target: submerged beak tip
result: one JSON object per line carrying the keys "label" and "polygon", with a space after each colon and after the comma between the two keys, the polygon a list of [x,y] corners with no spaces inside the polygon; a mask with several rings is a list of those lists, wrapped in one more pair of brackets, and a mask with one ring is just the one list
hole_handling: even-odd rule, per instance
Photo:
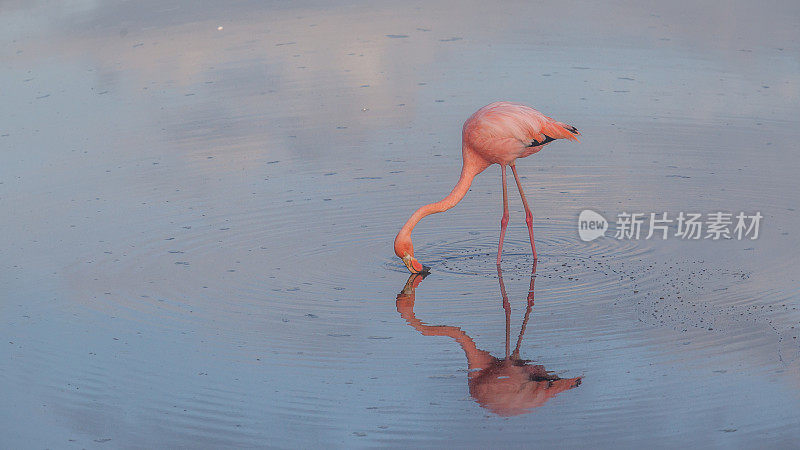
{"label": "submerged beak tip", "polygon": [[408,257],[402,258],[405,265],[409,271],[413,274],[426,274],[430,272],[430,267],[422,264],[417,260],[410,256],[406,256]]}

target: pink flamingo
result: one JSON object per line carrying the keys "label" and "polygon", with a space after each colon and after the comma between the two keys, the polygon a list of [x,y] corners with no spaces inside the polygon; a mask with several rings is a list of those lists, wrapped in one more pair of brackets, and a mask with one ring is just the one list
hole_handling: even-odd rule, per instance
{"label": "pink flamingo", "polygon": [[526,214],[526,219],[534,262],[537,258],[533,232],[533,217],[522,187],[515,165],[518,158],[526,157],[539,151],[547,144],[557,139],[579,140],[574,136],[581,135],[575,127],[556,121],[534,109],[519,103],[503,102],[495,102],[478,109],[464,124],[462,134],[462,149],[463,165],[459,180],[451,192],[441,201],[423,206],[416,210],[399,231],[394,242],[394,249],[397,256],[401,258],[411,273],[427,272],[428,268],[424,266],[415,258],[411,235],[412,230],[421,219],[431,214],[445,211],[453,207],[466,195],[475,176],[494,163],[499,164],[501,168],[503,195],[503,211],[496,264],[500,264],[505,233],[509,217],[506,178],[506,165],[511,167]]}
{"label": "pink flamingo", "polygon": [[513,353],[510,348],[511,307],[505,287],[501,267],[497,266],[498,277],[505,315],[505,358],[493,357],[488,351],[479,349],[473,339],[459,327],[443,325],[428,325],[417,317],[414,311],[416,296],[415,290],[427,274],[411,274],[402,291],[397,296],[396,307],[401,316],[411,326],[425,336],[447,336],[455,340],[462,348],[465,353],[469,370],[468,381],[470,395],[482,406],[501,416],[511,416],[526,413],[532,409],[541,406],[558,394],[581,385],[582,377],[562,378],[546,370],[543,365],[535,364],[520,357],[520,348],[534,303],[534,286],[536,271],[536,262],[534,262],[531,275],[527,306],[518,338]]}

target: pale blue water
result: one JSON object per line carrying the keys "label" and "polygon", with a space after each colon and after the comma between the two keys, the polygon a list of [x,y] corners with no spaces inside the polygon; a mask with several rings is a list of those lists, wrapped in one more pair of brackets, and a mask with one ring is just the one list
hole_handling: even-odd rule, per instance
{"label": "pale blue water", "polygon": [[[713,8],[688,3],[597,6],[592,3],[513,4],[501,9],[484,3],[217,4],[176,2],[1,3],[0,115],[0,320],[0,443],[7,448],[466,446],[791,446],[800,438],[797,285],[799,68],[798,7],[790,2],[769,8],[739,3]],[[525,102],[582,130],[581,144],[557,142],[518,165],[536,220],[538,262],[535,298],[519,355],[563,378],[583,377],[581,385],[560,393],[527,413],[505,418],[482,405],[469,391],[467,359],[458,344],[448,337],[423,336],[401,317],[396,299],[409,278],[391,250],[393,236],[415,208],[449,193],[460,171],[460,124],[477,108],[498,99]],[[501,211],[499,170],[490,167],[455,210],[423,219],[414,234],[417,256],[434,270],[415,290],[414,316],[426,324],[459,327],[483,350],[503,358],[507,329],[494,260]],[[579,241],[576,220],[586,207],[613,219],[619,212],[761,212],[765,218],[757,241]],[[532,269],[523,213],[513,185],[503,273],[511,308],[511,349],[523,319]]]}

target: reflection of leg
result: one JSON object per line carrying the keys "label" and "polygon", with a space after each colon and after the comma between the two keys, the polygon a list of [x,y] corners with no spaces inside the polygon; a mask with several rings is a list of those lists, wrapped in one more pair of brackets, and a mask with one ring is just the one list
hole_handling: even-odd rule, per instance
{"label": "reflection of leg", "polygon": [[526,216],[526,222],[529,232],[530,241],[534,260],[538,259],[537,258],[537,254],[535,246],[533,230],[533,218],[532,213],[525,196],[515,165],[512,164],[511,167],[522,201],[525,210]]}
{"label": "reflection of leg", "polygon": [[503,215],[501,219],[501,227],[497,258],[497,264],[500,264],[501,260],[502,250],[505,232],[506,232],[506,228],[509,218],[506,177],[506,165],[501,165],[502,184],[503,196]]}
{"label": "reflection of leg", "polygon": [[527,324],[534,304],[534,289],[537,263],[534,259],[531,276],[527,301],[527,307],[519,335],[512,357],[515,359],[519,359],[519,351],[526,329]]}
{"label": "reflection of leg", "polygon": [[533,264],[532,269],[529,288],[528,297],[527,296],[528,303],[532,305],[534,303],[534,299],[535,281],[537,264],[537,260],[534,260]]}
{"label": "reflection of leg", "polygon": [[532,310],[533,303],[528,301],[526,310],[521,328],[512,357],[515,359],[519,359],[519,351],[526,329],[529,318]]}
{"label": "reflection of leg", "polygon": [[510,319],[511,311],[510,304],[503,280],[501,265],[498,262],[497,269],[498,277],[505,316],[505,331],[506,335],[505,346],[505,355],[507,359],[509,357],[510,347]]}

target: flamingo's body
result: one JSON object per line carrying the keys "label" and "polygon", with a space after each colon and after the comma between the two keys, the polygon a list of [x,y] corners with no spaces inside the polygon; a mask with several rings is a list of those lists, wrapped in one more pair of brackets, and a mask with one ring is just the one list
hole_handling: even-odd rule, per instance
{"label": "flamingo's body", "polygon": [[419,273],[427,270],[414,256],[411,233],[415,225],[427,215],[448,210],[457,204],[467,193],[474,177],[492,164],[497,164],[501,166],[504,211],[501,221],[500,241],[498,246],[497,263],[501,261],[502,249],[505,232],[509,217],[506,181],[506,165],[511,167],[524,207],[534,261],[537,258],[533,234],[533,217],[516,170],[515,163],[518,158],[526,157],[539,151],[550,142],[557,139],[578,140],[575,136],[580,134],[575,127],[556,121],[534,109],[518,103],[504,102],[496,102],[479,109],[464,124],[462,134],[462,150],[463,164],[460,178],[450,194],[441,201],[423,206],[412,215],[400,230],[394,242],[395,253],[401,258],[411,273]]}

